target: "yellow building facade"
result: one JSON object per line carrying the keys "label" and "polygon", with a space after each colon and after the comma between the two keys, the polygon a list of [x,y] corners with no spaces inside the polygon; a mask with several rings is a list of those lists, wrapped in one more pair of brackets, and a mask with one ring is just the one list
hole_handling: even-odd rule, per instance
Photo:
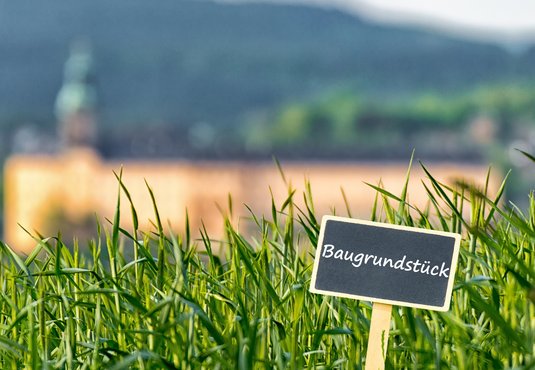
{"label": "yellow building facade", "polygon": [[[16,155],[7,160],[4,171],[5,195],[4,237],[7,243],[20,252],[27,253],[37,244],[24,230],[55,234],[57,230],[50,229],[51,220],[59,214],[75,223],[97,215],[101,223],[107,225],[106,219],[113,220],[118,192],[118,182],[114,174],[123,170],[123,181],[131,195],[139,216],[140,228],[151,231],[154,213],[146,181],[154,192],[162,221],[170,225],[175,232],[184,229],[187,208],[193,233],[204,224],[211,237],[218,238],[223,230],[222,212],[228,212],[229,194],[232,198],[234,220],[242,230],[247,227],[248,207],[258,215],[271,216],[271,193],[279,206],[288,196],[288,187],[275,164],[271,162],[221,161],[103,161],[94,150],[79,148],[54,156]],[[285,179],[297,190],[295,197],[298,204],[302,204],[305,179],[310,180],[317,216],[334,212],[340,215],[346,215],[346,206],[340,189],[344,188],[353,216],[369,218],[376,192],[364,182],[375,184],[381,181],[384,187],[395,194],[401,191],[407,171],[407,163],[366,163],[301,161],[282,163]],[[435,163],[428,166],[436,178],[450,184],[460,179],[483,185],[488,169],[484,166],[449,163]],[[409,193],[411,203],[424,208],[428,198],[420,181],[426,176],[416,165],[412,171]],[[129,204],[123,194],[121,203],[122,226],[127,229],[132,227]],[[491,191],[495,190],[499,180],[493,177]]]}

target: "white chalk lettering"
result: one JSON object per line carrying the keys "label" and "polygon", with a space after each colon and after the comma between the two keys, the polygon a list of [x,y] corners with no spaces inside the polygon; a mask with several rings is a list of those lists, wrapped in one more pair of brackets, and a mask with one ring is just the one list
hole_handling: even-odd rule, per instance
{"label": "white chalk lettering", "polygon": [[355,267],[360,267],[362,264],[364,258],[364,254],[362,253],[358,253],[354,258],[352,264]]}
{"label": "white chalk lettering", "polygon": [[445,276],[443,277],[447,278],[449,277],[447,273],[449,270],[449,268],[445,268],[445,264],[443,261],[440,271],[439,276]]}
{"label": "white chalk lettering", "polygon": [[324,245],[323,248],[322,257],[325,258],[331,258],[333,254],[333,250],[335,247],[335,246],[331,244],[326,244],[328,245]]}
{"label": "white chalk lettering", "polygon": [[419,268],[421,264],[420,260],[418,258],[415,263],[414,261],[414,265],[413,272],[419,272]]}
{"label": "white chalk lettering", "polygon": [[389,258],[384,258],[383,263],[383,267],[386,267],[387,263],[391,265],[389,266],[392,268],[394,268],[393,264],[393,260]]}
{"label": "white chalk lettering", "polygon": [[403,258],[397,261],[396,262],[393,267],[396,269],[403,269],[403,265],[404,265],[406,259],[406,255],[404,255]]}
{"label": "white chalk lettering", "polygon": [[429,274],[430,262],[431,261],[425,261],[421,269],[421,273],[425,274]]}
{"label": "white chalk lettering", "polygon": [[444,261],[439,265],[432,264],[430,260],[421,261],[420,259],[412,260],[408,260],[406,255],[399,259],[395,260],[391,258],[384,257],[371,254],[357,253],[337,248],[332,244],[327,244],[322,247],[321,257],[327,259],[333,258],[342,261],[350,262],[353,267],[358,268],[364,265],[370,264],[374,266],[428,275],[449,278],[449,268]]}

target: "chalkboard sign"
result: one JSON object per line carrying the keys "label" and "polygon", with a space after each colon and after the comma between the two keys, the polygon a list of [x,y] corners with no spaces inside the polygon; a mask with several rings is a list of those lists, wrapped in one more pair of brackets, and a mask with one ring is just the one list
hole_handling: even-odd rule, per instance
{"label": "chalkboard sign", "polygon": [[449,309],[452,289],[459,251],[460,235],[451,233],[331,216],[323,218],[314,264],[310,290],[317,293],[364,300],[388,304],[444,311]]}

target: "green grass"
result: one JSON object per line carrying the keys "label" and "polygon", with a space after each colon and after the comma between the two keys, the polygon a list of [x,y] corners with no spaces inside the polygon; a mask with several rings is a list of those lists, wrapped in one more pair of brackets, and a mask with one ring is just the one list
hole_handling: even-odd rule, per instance
{"label": "green grass", "polygon": [[[298,194],[289,186],[288,197],[282,204],[273,204],[272,213],[263,217],[251,213],[250,220],[256,230],[245,235],[224,217],[225,235],[221,240],[213,240],[201,229],[201,239],[194,240],[187,224],[181,236],[174,234],[162,224],[155,203],[154,229],[147,233],[138,230],[137,215],[133,204],[131,214],[122,215],[117,211],[114,219],[98,229],[99,237],[83,246],[56,238],[36,238],[37,247],[31,255],[21,258],[7,245],[0,243],[0,368],[123,369],[228,369],[275,368],[280,369],[327,368],[359,369],[363,367],[372,305],[368,302],[316,295],[308,292],[313,254],[318,235],[318,219],[313,206],[312,191],[308,183],[306,193]],[[429,174],[429,207],[418,210],[409,204],[406,188],[397,196],[376,185],[377,197],[369,218],[393,223],[462,233],[463,237],[451,310],[445,313],[394,307],[387,359],[387,369],[470,369],[535,368],[535,199],[531,194],[529,209],[524,213],[501,200],[502,190],[491,200],[486,195],[486,189],[476,189],[460,184],[453,189],[440,184]],[[119,227],[120,217],[133,217],[134,229],[125,231]],[[119,176],[121,199],[128,202],[130,197]],[[295,197],[304,197],[306,206],[300,209],[294,203]]]}

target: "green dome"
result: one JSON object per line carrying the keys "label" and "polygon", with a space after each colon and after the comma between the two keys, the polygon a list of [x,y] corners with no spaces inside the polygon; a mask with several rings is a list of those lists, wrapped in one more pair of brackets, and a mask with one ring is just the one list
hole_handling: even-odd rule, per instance
{"label": "green dome", "polygon": [[59,120],[63,120],[67,116],[74,113],[86,110],[93,110],[97,102],[97,96],[95,88],[93,84],[93,59],[90,51],[87,47],[78,45],[73,48],[64,68],[64,81],[56,99],[56,115]]}
{"label": "green dome", "polygon": [[63,85],[58,94],[56,101],[56,116],[61,120],[70,114],[86,110],[94,110],[96,103],[96,93],[93,87],[77,83],[68,83]]}

